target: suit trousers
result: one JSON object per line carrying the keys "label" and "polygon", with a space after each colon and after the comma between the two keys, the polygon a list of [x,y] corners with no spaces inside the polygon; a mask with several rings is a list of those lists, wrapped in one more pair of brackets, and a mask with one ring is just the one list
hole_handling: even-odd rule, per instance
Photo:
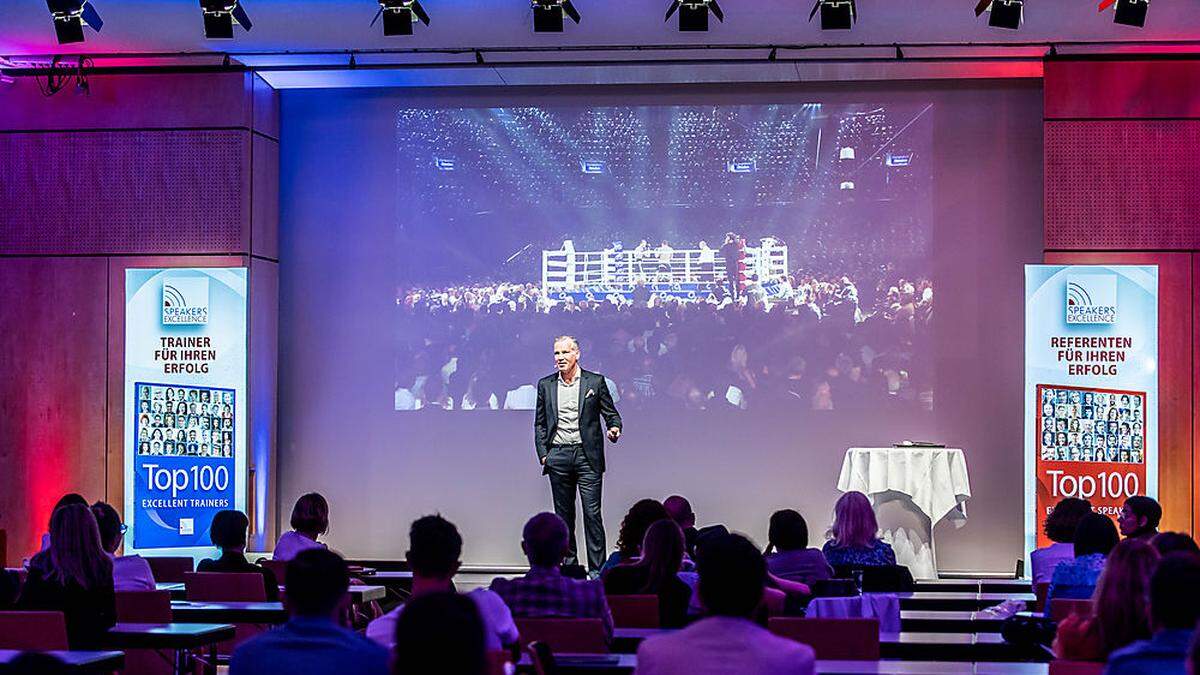
{"label": "suit trousers", "polygon": [[602,473],[596,470],[587,459],[583,445],[552,446],[546,460],[551,487],[554,510],[566,523],[569,533],[569,552],[565,563],[578,564],[575,522],[575,494],[577,489],[582,506],[587,556],[588,572],[598,572],[603,565],[606,542],[601,510]]}

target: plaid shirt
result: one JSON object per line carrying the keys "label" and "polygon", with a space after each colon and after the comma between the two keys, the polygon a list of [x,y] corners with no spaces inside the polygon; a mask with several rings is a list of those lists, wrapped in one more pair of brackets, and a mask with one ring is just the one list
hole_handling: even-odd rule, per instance
{"label": "plaid shirt", "polygon": [[533,569],[523,577],[514,579],[496,578],[491,585],[491,590],[501,596],[512,612],[514,617],[531,618],[553,617],[574,618],[601,618],[607,635],[610,639],[613,631],[613,621],[608,607],[602,582],[598,580],[577,580],[564,577],[556,567],[549,570]]}

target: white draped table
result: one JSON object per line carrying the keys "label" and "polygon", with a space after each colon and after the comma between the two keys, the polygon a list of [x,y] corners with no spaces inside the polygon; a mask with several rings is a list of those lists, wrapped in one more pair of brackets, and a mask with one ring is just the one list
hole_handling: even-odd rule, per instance
{"label": "white draped table", "polygon": [[863,593],[859,595],[844,597],[821,597],[812,599],[806,610],[806,616],[810,618],[876,618],[880,620],[880,633],[901,633],[901,610],[898,596],[891,593]]}
{"label": "white draped table", "polygon": [[846,451],[837,485],[842,492],[857,491],[869,495],[879,517],[882,536],[895,550],[898,564],[907,566],[915,578],[937,578],[937,571],[932,532],[934,526],[945,518],[960,528],[966,519],[966,501],[971,495],[965,456],[959,448],[892,447],[887,448],[851,448]]}

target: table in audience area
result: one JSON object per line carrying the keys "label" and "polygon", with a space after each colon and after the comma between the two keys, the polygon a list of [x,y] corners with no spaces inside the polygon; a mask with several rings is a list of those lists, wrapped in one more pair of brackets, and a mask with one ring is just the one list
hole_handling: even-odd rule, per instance
{"label": "table in audience area", "polygon": [[[381,600],[386,596],[387,589],[382,585],[352,585],[348,589],[352,602],[356,604]],[[173,600],[186,600],[186,591],[184,583],[158,582],[155,589],[169,591]],[[280,591],[286,594],[286,585],[280,585]]]}
{"label": "table in audience area", "polygon": [[174,671],[176,675],[182,675],[188,671],[187,650],[208,648],[210,666],[215,669],[217,643],[235,637],[235,627],[229,624],[211,623],[169,623],[165,624],[143,623],[119,623],[108,631],[105,642],[107,646],[123,649],[139,649],[170,650],[174,652]]}
{"label": "table in audience area", "polygon": [[943,592],[998,593],[1007,594],[1032,592],[1032,582],[1028,579],[995,578],[991,579],[964,578],[960,579],[947,578],[945,579],[924,579],[915,581],[914,591]]}
{"label": "table in audience area", "polygon": [[[55,657],[66,664],[68,672],[89,673],[110,673],[121,670],[124,666],[125,658],[123,652],[119,651],[50,651],[46,653]],[[20,650],[14,650],[0,649],[0,664],[7,664],[24,652]]]}
{"label": "table in audience area", "polygon": [[879,618],[881,633],[898,633],[901,629],[901,614],[899,598],[893,593],[864,593],[860,595],[844,597],[821,597],[812,599],[807,607],[806,616],[812,618],[844,619],[849,618]]}
{"label": "table in audience area", "polygon": [[978,633],[999,632],[1004,619],[987,612],[906,610],[901,612],[901,630],[907,632],[937,632]]}
{"label": "table in audience area", "polygon": [[229,623],[278,624],[287,623],[289,615],[281,602],[207,602],[171,601],[173,621],[183,623]]}
{"label": "table in audience area", "polygon": [[[868,661],[819,660],[815,664],[816,672],[823,675],[965,675],[977,673],[991,675],[1047,675],[1048,663],[986,663],[921,661],[903,660]],[[555,655],[558,672],[565,674],[572,673],[585,673],[589,675],[614,674],[627,675],[635,670],[637,662],[636,654],[624,654],[599,655],[591,654],[564,654]],[[532,662],[526,653],[517,666],[519,673],[534,673]]]}
{"label": "table in audience area", "polygon": [[961,592],[920,592],[897,593],[902,610],[951,611],[980,611],[1000,604],[1008,600],[1019,600],[1031,605],[1035,599],[1034,593],[983,593]]}

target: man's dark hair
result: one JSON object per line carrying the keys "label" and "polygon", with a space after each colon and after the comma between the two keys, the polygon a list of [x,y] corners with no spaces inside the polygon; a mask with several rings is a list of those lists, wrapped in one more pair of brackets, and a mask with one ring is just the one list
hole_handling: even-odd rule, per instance
{"label": "man's dark hair", "polygon": [[210,538],[213,544],[222,549],[237,549],[245,547],[247,540],[247,530],[249,522],[247,516],[239,510],[221,510],[213,517],[210,534]]}
{"label": "man's dark hair", "polygon": [[767,569],[763,556],[747,538],[736,534],[728,534],[705,540],[697,566],[699,577],[699,594],[704,606],[710,614],[723,616],[750,617],[760,604],[766,579]]}
{"label": "man's dark hair", "polygon": [[1076,557],[1098,553],[1106,556],[1116,546],[1120,539],[1117,529],[1110,518],[1097,513],[1091,513],[1084,516],[1080,521],[1076,529],[1074,540],[1074,553]]}
{"label": "man's dark hair", "polygon": [[1139,529],[1139,531],[1147,531],[1157,529],[1161,521],[1162,513],[1162,509],[1160,504],[1152,498],[1140,495],[1135,495],[1126,499],[1124,503],[1137,517],[1146,519],[1146,524]]}
{"label": "man's dark hair", "polygon": [[568,549],[569,535],[566,525],[562,518],[553,513],[543,512],[532,517],[525,525],[523,531],[523,540],[525,552],[531,565],[541,567],[555,567],[560,564]]}
{"label": "man's dark hair", "polygon": [[770,517],[768,539],[770,544],[780,551],[806,550],[809,541],[807,523],[799,512],[791,509],[784,509],[776,512]]}
{"label": "man's dark hair", "polygon": [[92,512],[96,519],[99,530],[102,547],[109,552],[114,552],[121,536],[121,519],[115,508],[104,502],[98,501],[90,507]]}
{"label": "man's dark hair", "polygon": [[448,577],[455,571],[461,555],[463,541],[455,525],[438,515],[427,515],[413,522],[410,529],[410,546],[406,556],[413,572],[423,576]]}
{"label": "man's dark hair", "polygon": [[324,548],[312,548],[300,552],[287,564],[286,571],[287,590],[286,595],[288,607],[293,614],[304,616],[330,616],[339,606],[348,590],[349,580],[347,565],[339,555]]}
{"label": "man's dark hair", "polygon": [[1200,556],[1187,553],[1173,553],[1162,558],[1152,576],[1150,583],[1150,614],[1154,629],[1194,629],[1200,616]]}
{"label": "man's dark hair", "polygon": [[1061,500],[1054,506],[1051,512],[1045,519],[1043,530],[1047,537],[1056,542],[1063,543],[1073,543],[1076,529],[1081,519],[1093,511],[1089,502],[1081,498],[1069,497]]}
{"label": "man's dark hair", "polygon": [[1163,532],[1158,534],[1151,540],[1151,544],[1157,549],[1161,556],[1165,556],[1174,553],[1190,553],[1200,555],[1200,548],[1192,537],[1184,533],[1176,532]]}
{"label": "man's dark hair", "polygon": [[407,602],[397,618],[393,670],[394,675],[426,675],[433,672],[442,675],[481,675],[487,671],[484,625],[475,603],[469,598],[453,592],[424,594]]}

